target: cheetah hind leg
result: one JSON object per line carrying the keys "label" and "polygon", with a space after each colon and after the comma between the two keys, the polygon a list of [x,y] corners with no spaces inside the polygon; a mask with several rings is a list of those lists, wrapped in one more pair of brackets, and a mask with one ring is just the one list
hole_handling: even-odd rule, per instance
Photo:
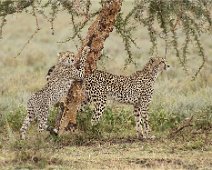
{"label": "cheetah hind leg", "polygon": [[149,125],[149,117],[147,112],[143,112],[145,113],[142,113],[141,118],[142,118],[144,133],[145,139],[155,140],[153,139],[157,138],[153,135],[152,135],[151,131],[151,127]]}
{"label": "cheetah hind leg", "polygon": [[20,138],[21,140],[25,140],[26,138],[26,132],[30,125],[33,120],[34,120],[35,116],[34,112],[31,110],[26,111],[28,112],[28,113],[24,121],[20,130]]}

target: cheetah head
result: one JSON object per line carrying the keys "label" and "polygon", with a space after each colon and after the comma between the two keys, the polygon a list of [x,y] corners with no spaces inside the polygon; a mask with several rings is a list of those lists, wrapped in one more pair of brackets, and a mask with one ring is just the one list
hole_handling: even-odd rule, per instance
{"label": "cheetah head", "polygon": [[58,56],[58,63],[61,63],[65,65],[72,65],[76,63],[76,60],[73,52],[67,51],[65,52],[59,52],[57,56]]}
{"label": "cheetah head", "polygon": [[159,71],[167,70],[167,68],[171,67],[167,64],[165,59],[161,57],[153,57],[155,58],[151,57],[149,62],[152,68],[154,68],[158,70]]}

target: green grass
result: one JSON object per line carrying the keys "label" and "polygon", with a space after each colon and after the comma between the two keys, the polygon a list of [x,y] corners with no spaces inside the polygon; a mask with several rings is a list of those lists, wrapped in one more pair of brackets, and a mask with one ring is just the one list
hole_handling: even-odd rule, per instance
{"label": "green grass", "polygon": [[[212,125],[211,117],[211,108],[206,109],[200,117],[199,113],[195,115],[191,126],[183,129],[170,137],[170,135],[181,123],[181,117],[170,117],[162,110],[156,113],[151,116],[151,122],[156,138],[154,141],[148,140],[141,141],[137,139],[134,128],[135,124],[133,116],[128,111],[121,109],[115,109],[107,108],[100,123],[95,126],[91,126],[90,120],[92,112],[88,107],[84,112],[79,114],[77,119],[78,123],[78,130],[73,133],[67,132],[59,137],[50,135],[46,132],[39,134],[34,123],[28,133],[28,138],[25,142],[20,140],[18,131],[21,125],[24,114],[23,108],[18,108],[14,113],[6,117],[1,125],[0,154],[0,168],[12,169],[10,168],[20,169],[24,168],[31,169],[47,169],[51,168],[56,169],[60,168],[65,169],[97,169],[101,168],[130,169],[138,169],[142,168],[159,169],[175,168],[182,169],[210,169],[212,158],[212,148],[211,141],[212,137],[211,130]],[[50,124],[54,124],[55,112],[53,110],[50,119]]]}
{"label": "green grass", "polygon": [[[188,75],[184,72],[179,63],[172,48],[169,48],[167,58],[168,62],[171,66],[170,70],[161,74],[156,82],[154,96],[150,108],[150,122],[157,140],[153,141],[141,141],[137,140],[134,128],[135,123],[131,107],[119,104],[115,102],[110,102],[109,101],[101,122],[93,128],[90,123],[90,118],[92,114],[92,109],[88,108],[82,113],[78,115],[78,131],[72,134],[67,133],[60,137],[51,136],[47,133],[40,135],[36,129],[38,124],[33,124],[28,132],[29,140],[23,141],[19,141],[19,129],[26,114],[26,104],[27,100],[31,94],[42,87],[45,83],[45,76],[49,67],[53,65],[56,61],[56,56],[57,52],[67,50],[77,51],[75,45],[80,42],[56,43],[57,42],[63,40],[70,34],[69,16],[63,12],[55,21],[55,34],[53,37],[49,28],[49,23],[39,18],[41,29],[20,56],[15,57],[21,48],[35,29],[34,19],[25,14],[20,14],[16,17],[12,16],[7,18],[7,24],[4,28],[3,33],[3,39],[0,40],[0,95],[0,169],[20,169],[24,168],[33,169],[98,169],[102,168],[109,169],[196,169],[211,169],[212,165],[212,138],[211,134],[212,120],[212,58],[211,37],[208,35],[203,35],[202,40],[206,55],[208,57],[206,65],[195,81],[192,81],[192,76],[201,62],[191,43],[190,47],[188,65]],[[149,58],[149,49],[151,46],[147,32],[144,28],[139,28],[135,33],[137,43],[140,49],[132,47],[133,55],[137,65],[130,64],[123,70],[127,56],[122,41],[114,31],[105,42],[104,52],[108,55],[108,58],[103,58],[98,64],[98,69],[103,69],[112,73],[128,75],[142,68]],[[186,127],[170,138],[169,134],[179,127],[185,119],[191,117],[193,114],[192,126]],[[164,56],[164,43],[159,40],[159,55]],[[49,124],[53,125],[56,111],[52,110],[49,120]],[[82,35],[85,35],[86,30],[83,30]]]}

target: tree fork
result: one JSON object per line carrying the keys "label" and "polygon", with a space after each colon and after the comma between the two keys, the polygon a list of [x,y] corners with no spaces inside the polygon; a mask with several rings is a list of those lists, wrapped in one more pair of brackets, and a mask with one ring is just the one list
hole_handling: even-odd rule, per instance
{"label": "tree fork", "polygon": [[[75,57],[79,60],[80,57],[83,50],[85,46],[89,46],[90,48],[90,52],[87,58],[86,64],[85,67],[85,76],[89,75],[95,70],[97,65],[97,61],[100,59],[101,51],[102,50],[104,46],[104,42],[109,35],[109,33],[113,31],[114,26],[117,14],[118,14],[121,8],[122,2],[122,0],[113,0],[109,1],[106,1],[103,6],[99,14],[96,19],[90,27],[89,26],[88,32],[86,37],[83,41],[82,46],[79,50]],[[83,95],[82,82],[74,82],[64,102],[64,109],[62,115],[62,122],[58,124],[57,122],[56,127],[58,130],[59,128],[59,135],[62,134],[65,128],[68,124],[69,122],[73,124],[76,124],[76,117],[78,108],[80,108],[81,104],[82,101],[84,97]]]}

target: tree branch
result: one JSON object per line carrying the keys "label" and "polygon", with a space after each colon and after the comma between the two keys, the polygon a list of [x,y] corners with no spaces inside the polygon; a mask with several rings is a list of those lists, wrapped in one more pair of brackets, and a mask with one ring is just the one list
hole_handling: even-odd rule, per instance
{"label": "tree branch", "polygon": [[[87,76],[93,72],[96,68],[96,65],[99,58],[101,54],[101,50],[102,50],[104,46],[104,42],[109,35],[109,33],[113,31],[114,26],[116,17],[119,12],[121,8],[122,2],[122,0],[112,0],[110,1],[106,1],[102,8],[102,9],[96,19],[90,27],[89,26],[88,32],[86,37],[83,41],[82,43],[82,47],[81,47],[76,55],[76,58],[80,58],[82,51],[83,50],[85,46],[90,46],[90,53],[89,53],[85,67],[85,75]],[[62,134],[65,128],[68,124],[69,123],[69,119],[72,118],[70,121],[74,123],[76,123],[76,116],[78,108],[81,106],[81,102],[84,97],[83,95],[82,84],[81,82],[75,82],[72,86],[67,97],[65,102],[64,105],[63,119],[61,119],[60,127],[56,127],[59,129],[59,134]]]}

